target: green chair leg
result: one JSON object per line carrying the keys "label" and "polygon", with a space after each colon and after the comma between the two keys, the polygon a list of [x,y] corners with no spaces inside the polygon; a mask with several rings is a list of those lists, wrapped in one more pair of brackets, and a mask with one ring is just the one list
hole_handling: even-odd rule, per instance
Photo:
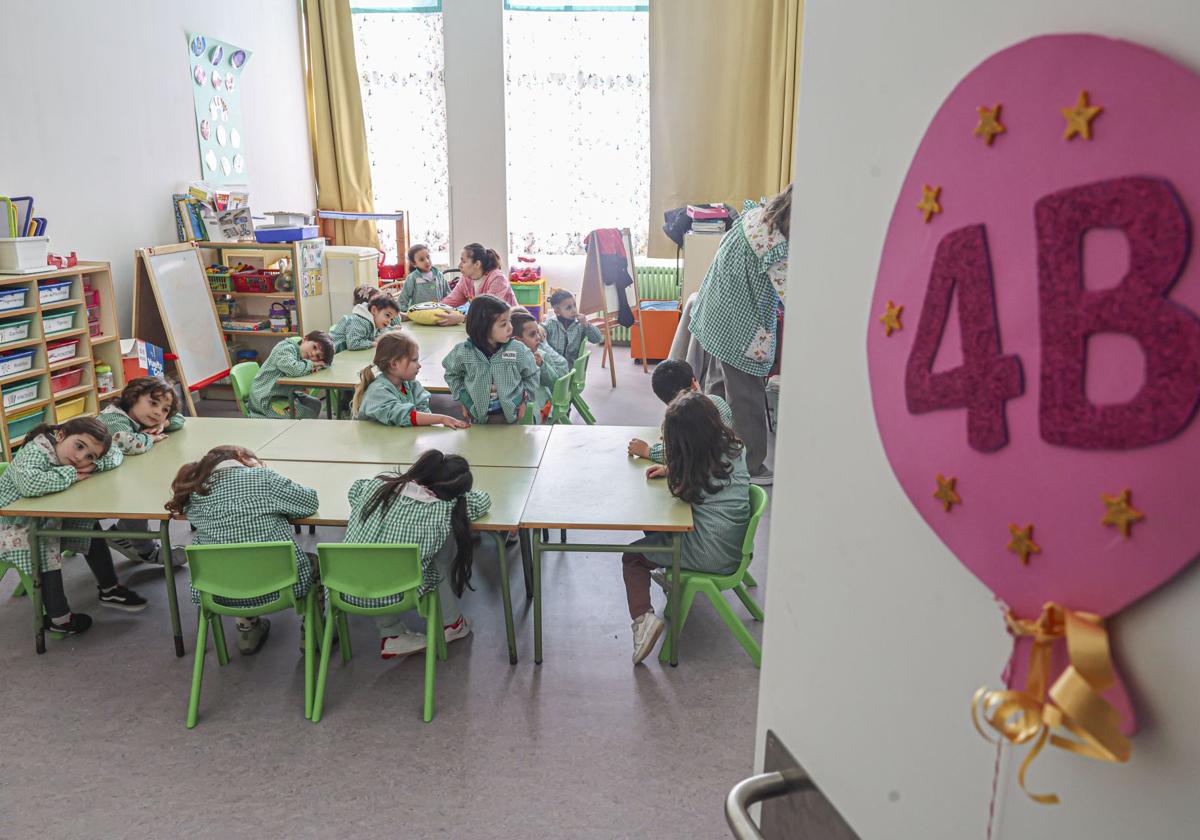
{"label": "green chair leg", "polygon": [[431,722],[434,712],[434,695],[436,663],[439,654],[437,639],[441,638],[444,647],[444,631],[437,610],[438,593],[434,592],[426,596],[432,599],[433,603],[427,611],[427,642],[425,668],[423,722]]}
{"label": "green chair leg", "polygon": [[437,654],[439,660],[446,661],[448,657],[448,650],[445,637],[444,624],[444,617],[441,608],[439,595],[436,591],[432,593],[434,604],[434,610],[436,614],[436,624],[437,630],[436,634]]}
{"label": "green chair leg", "polygon": [[[687,581],[684,585],[680,600],[680,619],[677,627],[681,635],[694,600],[697,590],[692,581]],[[661,663],[669,663],[671,658],[671,651],[669,627],[664,630],[659,658]],[[670,619],[669,614],[664,617],[669,623]]]}
{"label": "green chair leg", "polygon": [[[336,620],[337,630],[342,659],[343,663],[349,662],[352,657],[352,651],[348,623],[348,619],[346,613],[338,612]],[[326,631],[326,638],[330,634]]]}
{"label": "green chair leg", "polygon": [[213,639],[214,648],[218,658],[218,662],[220,666],[224,666],[228,664],[229,660],[225,637],[223,630],[223,620],[221,616],[214,614],[209,618]]}
{"label": "green chair leg", "polygon": [[743,623],[735,614],[721,593],[714,588],[710,590],[706,586],[705,593],[726,625],[750,657],[756,668],[761,666],[761,650],[758,644],[753,638]]}
{"label": "green chair leg", "polygon": [[193,674],[186,721],[186,727],[190,729],[196,727],[201,689],[204,661],[206,650],[206,640],[208,621],[202,612],[197,622],[198,628],[194,659]]}
{"label": "green chair leg", "polygon": [[[320,721],[323,708],[323,701],[326,688],[333,636],[335,628],[341,616],[337,616],[337,611],[331,604],[324,629],[322,640],[319,665],[313,701],[311,719],[314,724]],[[344,637],[340,642],[344,653],[346,647],[346,641]]]}
{"label": "green chair leg", "polygon": [[739,585],[734,588],[734,592],[754,619],[760,622],[764,620],[764,614],[761,608],[753,598],[749,594],[743,585]]}
{"label": "green chair leg", "polygon": [[313,704],[315,673],[315,661],[314,650],[316,642],[314,637],[319,626],[315,605],[316,600],[315,595],[316,586],[309,590],[305,600],[306,621],[308,626],[305,636],[304,656],[305,664],[305,718],[311,720],[313,712]]}
{"label": "green chair leg", "polygon": [[742,581],[743,580],[744,587],[755,588],[758,586],[757,582],[748,571],[743,575]]}

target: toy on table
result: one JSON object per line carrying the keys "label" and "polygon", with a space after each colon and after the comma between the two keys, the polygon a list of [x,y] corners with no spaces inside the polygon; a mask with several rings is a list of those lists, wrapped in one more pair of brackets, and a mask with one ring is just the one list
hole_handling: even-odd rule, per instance
{"label": "toy on table", "polygon": [[436,326],[443,317],[454,309],[436,301],[412,305],[407,312],[409,320],[416,324],[430,326]]}

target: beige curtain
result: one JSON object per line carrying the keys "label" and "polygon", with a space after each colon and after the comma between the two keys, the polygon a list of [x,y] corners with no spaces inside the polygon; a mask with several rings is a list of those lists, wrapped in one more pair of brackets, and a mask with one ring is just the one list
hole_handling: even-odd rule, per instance
{"label": "beige curtain", "polygon": [[[357,71],[353,31],[349,0],[302,0],[306,38],[305,42],[308,70],[310,130],[317,184],[317,199],[319,209],[359,212],[374,212],[373,195],[364,119]],[[380,247],[375,222],[339,222],[335,223],[337,244]]]}
{"label": "beige curtain", "polygon": [[740,209],[740,200],[777,193],[792,180],[793,142],[803,0],[652,0],[649,11],[650,43],[651,210],[649,255],[674,257],[675,247],[660,230],[664,210],[690,203],[726,201]]}

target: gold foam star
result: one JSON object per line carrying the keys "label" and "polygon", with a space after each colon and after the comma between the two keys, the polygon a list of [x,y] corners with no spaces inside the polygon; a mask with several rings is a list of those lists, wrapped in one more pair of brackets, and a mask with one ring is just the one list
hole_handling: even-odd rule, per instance
{"label": "gold foam star", "polygon": [[991,146],[996,136],[1005,132],[1006,128],[1000,121],[1000,111],[1002,106],[999,102],[991,109],[981,106],[977,107],[979,121],[973,132],[975,136],[981,137],[987,146]]}
{"label": "gold foam star", "polygon": [[903,305],[897,306],[890,300],[888,300],[885,312],[880,316],[879,320],[883,325],[885,329],[885,335],[890,337],[893,332],[903,328],[901,321],[901,315],[904,309]]}
{"label": "gold foam star", "polygon": [[956,477],[945,478],[942,474],[936,474],[937,490],[932,494],[934,498],[941,502],[945,511],[950,512],[954,504],[961,504],[961,499],[959,495],[956,491]]}
{"label": "gold foam star", "polygon": [[1041,548],[1032,538],[1034,525],[1030,524],[1020,529],[1014,524],[1009,524],[1008,528],[1011,538],[1006,548],[1019,556],[1023,565],[1028,565],[1030,555],[1041,553]]}
{"label": "gold foam star", "polygon": [[1091,140],[1091,121],[1103,111],[1103,106],[1089,106],[1087,90],[1082,90],[1074,106],[1067,108],[1062,108],[1061,112],[1066,119],[1067,125],[1063,138],[1070,141],[1075,135],[1079,135],[1085,140]]}
{"label": "gold foam star", "polygon": [[1101,494],[1101,499],[1107,508],[1101,525],[1118,528],[1124,538],[1128,538],[1133,524],[1145,518],[1145,514],[1131,506],[1131,490],[1127,488],[1115,496]]}
{"label": "gold foam star", "polygon": [[929,223],[934,214],[941,213],[942,209],[938,201],[940,194],[941,186],[931,187],[928,185],[923,185],[921,202],[916,207],[923,212],[924,223]]}

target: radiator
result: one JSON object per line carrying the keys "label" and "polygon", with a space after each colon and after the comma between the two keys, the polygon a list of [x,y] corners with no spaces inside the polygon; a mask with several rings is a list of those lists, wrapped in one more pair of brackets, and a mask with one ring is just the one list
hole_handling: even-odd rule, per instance
{"label": "radiator", "polygon": [[[680,280],[675,266],[637,266],[636,271],[636,286],[638,295],[644,300],[679,300],[680,290]],[[628,345],[630,341],[630,329],[618,326],[612,330],[613,344]]]}

